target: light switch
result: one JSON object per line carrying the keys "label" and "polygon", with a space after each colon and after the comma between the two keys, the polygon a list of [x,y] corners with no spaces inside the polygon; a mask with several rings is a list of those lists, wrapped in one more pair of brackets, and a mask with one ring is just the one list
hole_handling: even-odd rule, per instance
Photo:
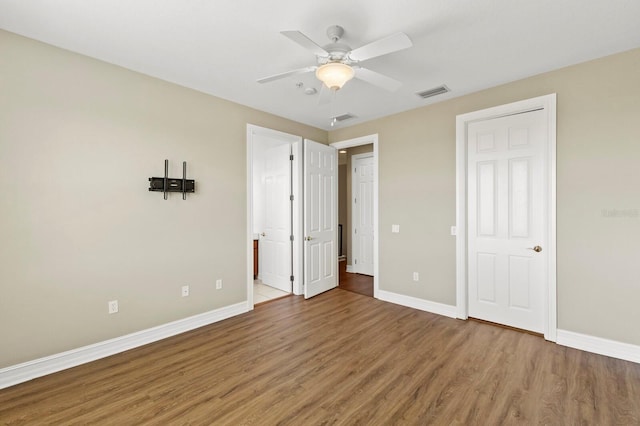
{"label": "light switch", "polygon": [[392,233],[399,233],[399,224],[392,224]]}
{"label": "light switch", "polygon": [[452,236],[456,236],[457,234],[457,227],[455,226],[451,226],[450,233]]}

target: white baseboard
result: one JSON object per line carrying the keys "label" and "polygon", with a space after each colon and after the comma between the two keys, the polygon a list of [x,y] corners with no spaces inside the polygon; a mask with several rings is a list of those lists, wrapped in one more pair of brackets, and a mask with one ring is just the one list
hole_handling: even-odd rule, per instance
{"label": "white baseboard", "polygon": [[377,296],[380,300],[424,311],[452,318],[457,318],[457,310],[456,306],[443,304],[436,302],[426,300],[386,291],[379,290]]}
{"label": "white baseboard", "polygon": [[207,325],[247,312],[248,308],[247,302],[239,303],[155,327],[105,341],[5,368],[0,369],[0,389],[11,386],[86,363],[122,352]]}
{"label": "white baseboard", "polygon": [[346,272],[349,273],[353,273],[354,271],[353,265],[347,264],[346,267]]}
{"label": "white baseboard", "polygon": [[598,354],[612,357],[637,363],[640,363],[640,346],[620,342],[587,335],[564,330],[557,330],[557,344]]}

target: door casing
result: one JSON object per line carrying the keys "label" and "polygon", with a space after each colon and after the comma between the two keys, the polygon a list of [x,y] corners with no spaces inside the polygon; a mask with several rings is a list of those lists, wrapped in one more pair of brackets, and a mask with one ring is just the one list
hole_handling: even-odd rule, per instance
{"label": "door casing", "polygon": [[556,341],[557,335],[557,302],[556,261],[556,94],[547,95],[456,116],[456,299],[457,317],[461,319],[468,319],[468,290],[467,225],[468,221],[467,208],[467,133],[468,123],[496,118],[541,109],[546,112],[548,153],[546,174],[548,217],[548,258],[544,309],[544,336],[546,340]]}

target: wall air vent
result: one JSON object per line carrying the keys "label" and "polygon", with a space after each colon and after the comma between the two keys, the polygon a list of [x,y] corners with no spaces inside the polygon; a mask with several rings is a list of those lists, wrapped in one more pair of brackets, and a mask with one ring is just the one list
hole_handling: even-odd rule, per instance
{"label": "wall air vent", "polygon": [[421,92],[415,93],[419,96],[424,99],[440,95],[448,92],[451,90],[445,85],[441,85],[441,86],[430,89]]}

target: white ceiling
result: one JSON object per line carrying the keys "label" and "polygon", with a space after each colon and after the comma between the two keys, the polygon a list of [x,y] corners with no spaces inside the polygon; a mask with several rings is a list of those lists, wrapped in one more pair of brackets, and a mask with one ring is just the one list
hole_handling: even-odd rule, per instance
{"label": "white ceiling", "polygon": [[[358,117],[338,125],[345,126],[425,105],[558,68],[640,46],[640,0],[241,0],[0,0],[0,28],[149,75],[323,129],[330,129],[330,116],[350,113]],[[314,55],[278,33],[283,30],[300,30],[321,46],[327,44],[326,27],[336,24],[345,27],[344,42],[355,48],[396,32],[405,32],[413,42],[413,48],[367,61],[362,65],[401,81],[404,87],[392,94],[356,79],[347,83],[330,104],[318,106],[318,95],[304,95],[304,88],[321,86],[312,73],[263,84],[255,82],[258,78],[315,64]],[[427,101],[414,94],[446,83],[452,92]]]}

